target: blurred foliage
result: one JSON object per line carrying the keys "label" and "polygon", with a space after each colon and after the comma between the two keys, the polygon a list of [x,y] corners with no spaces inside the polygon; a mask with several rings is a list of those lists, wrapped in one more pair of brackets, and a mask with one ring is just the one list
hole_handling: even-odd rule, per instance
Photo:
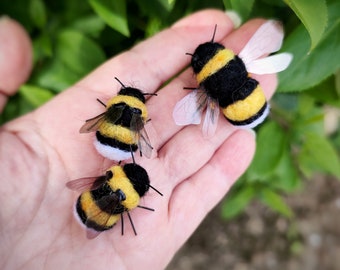
{"label": "blurred foliage", "polygon": [[[147,1],[137,0],[88,0],[59,1],[43,0],[1,0],[0,5],[0,14],[5,14],[17,20],[26,27],[33,41],[34,49],[34,70],[27,84],[21,86],[18,93],[10,99],[0,119],[1,124],[39,106],[61,91],[67,88],[107,59],[167,27],[180,18],[197,10],[208,8],[238,11],[243,22],[254,17],[275,18],[282,21],[286,34],[282,50],[290,52],[294,55],[294,60],[287,70],[279,74],[279,82],[278,91],[271,102],[272,110],[270,118],[257,129],[257,149],[251,166],[233,187],[223,203],[222,214],[224,218],[231,218],[239,214],[254,199],[259,200],[275,211],[289,218],[295,215],[285,202],[283,194],[293,192],[303,187],[304,179],[309,179],[316,173],[330,174],[340,179],[340,161],[339,156],[340,134],[338,130],[340,99],[340,24],[340,0],[219,0],[201,1],[151,0]],[[328,119],[335,119],[330,128]]]}

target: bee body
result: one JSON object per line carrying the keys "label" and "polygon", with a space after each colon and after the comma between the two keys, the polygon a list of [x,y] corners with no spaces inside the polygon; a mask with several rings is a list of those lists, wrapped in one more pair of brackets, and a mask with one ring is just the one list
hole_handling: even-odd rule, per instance
{"label": "bee body", "polygon": [[[122,216],[124,212],[127,212],[139,206],[140,198],[144,196],[151,186],[148,174],[142,167],[134,163],[130,163],[123,166],[116,165],[107,170],[106,175],[95,178],[84,178],[71,181],[66,184],[69,188],[82,191],[75,205],[75,211],[77,219],[87,228],[98,233],[112,228]],[[153,210],[152,208],[143,207],[144,209]]]}
{"label": "bee body", "polygon": [[287,68],[292,59],[292,55],[288,53],[281,53],[276,55],[263,58],[264,55],[274,52],[280,49],[282,43],[283,35],[282,27],[276,21],[268,21],[259,28],[240,53],[237,56],[233,51],[214,41],[215,31],[211,41],[199,45],[191,56],[191,65],[196,77],[198,88],[187,87],[187,89],[193,89],[193,91],[178,102],[175,106],[173,113],[173,117],[177,125],[199,124],[201,121],[201,116],[205,108],[207,108],[202,127],[203,135],[209,137],[215,133],[219,113],[220,109],[227,120],[233,125],[246,128],[252,128],[258,125],[265,119],[269,112],[269,107],[263,90],[258,81],[251,77],[251,73],[260,74],[267,74],[279,72]]}
{"label": "bee body", "polygon": [[198,46],[192,57],[191,64],[196,75],[196,78],[200,88],[204,90],[209,97],[216,101],[221,108],[226,119],[234,125],[239,126],[253,127],[257,123],[256,119],[265,118],[268,112],[268,105],[262,89],[257,81],[249,76],[245,64],[239,56],[235,55],[233,51],[218,43],[208,42]]}
{"label": "bee body", "polygon": [[116,96],[110,99],[105,106],[106,106],[106,112],[87,120],[80,130],[81,133],[95,131],[96,133],[94,144],[96,149],[100,154],[109,159],[119,161],[128,159],[139,147],[141,152],[147,157],[150,157],[152,149],[145,130],[144,129],[144,125],[146,124],[148,115],[144,95],[138,88],[127,87],[123,86]]}

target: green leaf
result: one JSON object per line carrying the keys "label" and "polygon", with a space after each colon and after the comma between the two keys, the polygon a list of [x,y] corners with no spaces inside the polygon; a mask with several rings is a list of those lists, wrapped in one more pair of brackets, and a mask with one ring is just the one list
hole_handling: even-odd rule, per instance
{"label": "green leaf", "polygon": [[71,28],[93,37],[99,37],[101,33],[105,26],[105,22],[99,17],[93,14],[93,15],[86,16],[84,17],[76,18],[74,22],[72,23]]}
{"label": "green leaf", "polygon": [[35,25],[41,29],[46,25],[47,18],[46,9],[44,2],[41,0],[30,0],[29,9],[30,16]]}
{"label": "green leaf", "polygon": [[163,8],[169,12],[170,11],[171,11],[174,6],[175,2],[174,1],[164,0],[157,0],[163,7]]}
{"label": "green leaf", "polygon": [[54,96],[48,89],[45,89],[34,85],[30,85],[26,84],[20,87],[19,92],[34,108],[36,108],[40,106],[46,102]]}
{"label": "green leaf", "polygon": [[146,36],[147,37],[149,37],[157,33],[161,30],[162,26],[162,24],[161,19],[157,17],[154,17],[150,19],[145,30]]}
{"label": "green leaf", "polygon": [[59,92],[67,88],[79,80],[81,76],[68,68],[64,63],[60,61],[57,57],[54,61],[44,67],[44,69],[38,74],[36,79],[36,83],[43,87],[54,90]]}
{"label": "green leaf", "polygon": [[254,158],[247,172],[250,177],[249,181],[263,179],[270,174],[274,173],[281,159],[285,145],[285,134],[278,124],[274,122],[268,122],[261,126],[258,132],[257,139],[257,146]]}
{"label": "green leaf", "polygon": [[223,201],[222,208],[222,217],[226,219],[231,219],[241,213],[249,203],[254,197],[256,193],[254,187],[253,187],[249,185],[247,186],[241,186],[243,187],[235,192],[233,192],[228,194],[226,199]]}
{"label": "green leaf", "polygon": [[111,27],[125,36],[130,36],[127,19],[126,12],[126,0],[89,0],[90,4],[98,15]]}
{"label": "green leaf", "polygon": [[335,76],[332,75],[318,85],[309,89],[306,92],[306,94],[311,96],[317,101],[322,103],[326,103],[330,105],[340,107],[340,96],[336,88],[336,80]]}
{"label": "green leaf", "polygon": [[46,33],[42,33],[40,36],[33,40],[34,60],[35,63],[41,60],[45,57],[52,57],[53,53],[52,47],[52,43],[50,38]]}
{"label": "green leaf", "polygon": [[262,189],[260,194],[259,196],[261,201],[267,205],[268,207],[284,216],[288,218],[293,218],[294,214],[292,210],[285,202],[281,196],[270,189],[266,188]]}
{"label": "green leaf", "polygon": [[288,145],[284,150],[280,161],[275,172],[275,175],[268,184],[269,184],[277,189],[283,190],[283,191],[287,192],[291,192],[301,187],[301,180],[299,177],[297,169],[294,163],[293,162],[293,158],[289,148],[288,149]]}
{"label": "green leaf", "polygon": [[243,22],[244,21],[249,17],[249,16],[251,12],[255,1],[253,0],[230,0],[230,2],[232,10],[236,11],[241,17]]}
{"label": "green leaf", "polygon": [[309,175],[317,169],[320,169],[335,176],[340,180],[340,159],[336,151],[331,143],[326,137],[319,134],[318,133],[306,132],[303,147],[300,152],[298,157],[299,159],[299,163],[303,172]]}
{"label": "green leaf", "polygon": [[337,70],[335,74],[335,85],[336,91],[338,96],[340,97],[340,70]]}
{"label": "green leaf", "polygon": [[296,14],[302,22],[308,31],[311,39],[311,45],[310,50],[313,50],[321,39],[327,24],[327,6],[325,0],[284,0]]}
{"label": "green leaf", "polygon": [[16,93],[15,95],[10,97],[4,109],[0,114],[0,125],[1,125],[15,118],[25,114],[33,110],[34,108],[20,93]]}
{"label": "green leaf", "polygon": [[102,63],[105,59],[105,55],[101,48],[97,44],[80,32],[72,30],[64,30],[59,33],[57,41],[56,52],[56,58],[59,58],[68,68],[81,77],[85,75],[92,70]]}
{"label": "green leaf", "polygon": [[288,37],[281,50],[290,52],[295,56],[290,66],[284,71],[279,73],[279,86],[278,91],[285,92],[306,90],[307,89],[317,85],[334,73],[340,68],[340,20],[339,16],[340,12],[340,1],[329,6],[329,25],[322,39],[316,48],[308,54],[309,42],[308,35],[303,26],[297,27]]}

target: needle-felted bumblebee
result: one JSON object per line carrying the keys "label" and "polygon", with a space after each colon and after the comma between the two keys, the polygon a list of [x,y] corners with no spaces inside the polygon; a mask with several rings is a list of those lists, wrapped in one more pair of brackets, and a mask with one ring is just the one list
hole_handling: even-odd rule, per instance
{"label": "needle-felted bumblebee", "polygon": [[142,93],[139,89],[131,87],[127,87],[116,78],[115,79],[120,83],[122,87],[118,94],[109,100],[106,105],[99,100],[98,101],[106,107],[106,111],[93,118],[88,119],[80,129],[80,133],[96,132],[96,136],[94,144],[98,152],[105,157],[114,160],[119,161],[129,159],[139,147],[140,154],[150,158],[153,149],[151,145],[147,134],[143,126],[146,124],[148,115],[145,103],[145,95],[157,95],[155,94]]}
{"label": "needle-felted bumblebee", "polygon": [[199,45],[192,55],[191,65],[196,77],[198,84],[198,88],[185,88],[194,90],[178,102],[175,106],[173,113],[174,122],[178,125],[200,124],[201,120],[201,115],[204,109],[207,108],[205,117],[203,123],[202,130],[205,137],[211,136],[215,133],[220,107],[226,119],[232,124],[239,127],[252,128],[258,125],[265,119],[269,112],[269,106],[267,102],[263,91],[258,81],[251,77],[250,73],[263,74],[275,73],[283,70],[287,68],[292,59],[292,55],[288,53],[283,53],[263,58],[260,58],[267,54],[278,51],[281,47],[283,38],[283,31],[281,25],[274,21],[268,21],[261,26],[252,37],[240,53],[237,55],[231,50],[218,43],[214,42],[216,27],[211,41]]}
{"label": "needle-felted bumblebee", "polygon": [[140,199],[151,188],[161,195],[159,191],[150,185],[149,177],[144,168],[134,163],[129,163],[122,166],[116,165],[107,170],[105,175],[97,177],[88,177],[70,181],[65,185],[70,189],[82,192],[78,198],[75,207],[76,216],[79,220],[81,224],[86,226],[88,239],[96,237],[99,233],[111,229],[121,218],[122,228],[121,234],[124,234],[123,213],[126,211],[135,235],[138,235],[132,221],[129,211],[137,207],[152,211],[155,209],[139,205]]}

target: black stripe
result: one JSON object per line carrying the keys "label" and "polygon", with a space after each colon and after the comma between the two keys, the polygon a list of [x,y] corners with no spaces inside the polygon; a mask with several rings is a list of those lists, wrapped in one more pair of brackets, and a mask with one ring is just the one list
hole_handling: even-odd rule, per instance
{"label": "black stripe", "polygon": [[193,69],[193,70],[196,74],[200,72],[210,59],[220,50],[225,48],[224,46],[218,43],[210,42],[205,42],[207,43],[200,44],[196,49],[193,55],[192,54],[191,65]]}
{"label": "black stripe", "polygon": [[[125,102],[122,102],[111,105],[106,111],[105,116],[106,120],[112,124],[119,125],[128,128],[130,128],[133,115],[142,115],[142,110],[138,108],[132,107],[131,107],[127,104]],[[119,118],[117,119],[117,113],[121,114]],[[116,119],[113,122],[112,119]]]}
{"label": "black stripe", "polygon": [[130,164],[125,164],[123,168],[124,172],[132,184],[134,188],[141,198],[148,191],[150,182],[149,177],[145,169],[138,165],[133,163],[128,163]]}
{"label": "black stripe", "polygon": [[225,107],[235,102],[234,93],[240,91],[247,80],[248,76],[245,66],[243,62],[239,57],[235,55],[234,59],[230,60],[225,66],[216,72],[205,79],[200,85],[207,93],[207,95],[217,100],[218,100],[220,106]]}
{"label": "black stripe", "polygon": [[253,93],[253,91],[257,88],[258,84],[259,84],[257,80],[248,77],[245,82],[242,86],[241,88],[234,92],[233,91],[232,98],[234,104],[237,101],[243,100]]}
{"label": "black stripe", "polygon": [[81,206],[80,199],[80,197],[79,197],[76,204],[76,210],[79,217],[82,222],[86,227],[91,228],[97,231],[104,231],[109,229],[113,227],[116,224],[114,224],[111,226],[105,226],[98,224],[94,221],[93,220],[89,220],[86,214],[83,210]]}
{"label": "black stripe", "polygon": [[232,124],[236,126],[242,126],[247,125],[253,122],[263,115],[264,111],[265,111],[267,106],[268,106],[266,101],[265,103],[261,109],[254,115],[247,119],[243,121],[234,121],[227,118],[228,121]]}
{"label": "black stripe", "polygon": [[104,136],[98,131],[96,133],[96,137],[99,142],[104,145],[107,145],[112,147],[126,152],[130,152],[132,148],[133,153],[134,152],[138,149],[138,146],[135,144],[127,144],[123,142],[119,141],[115,139]]}
{"label": "black stripe", "polygon": [[118,94],[121,95],[125,95],[135,97],[144,103],[145,103],[145,98],[141,90],[137,89],[138,88],[128,87],[124,87],[123,89],[122,87]]}
{"label": "black stripe", "polygon": [[83,210],[81,206],[81,196],[79,196],[76,203],[76,210],[79,217],[83,223],[84,224],[86,223],[87,217],[86,213]]}

